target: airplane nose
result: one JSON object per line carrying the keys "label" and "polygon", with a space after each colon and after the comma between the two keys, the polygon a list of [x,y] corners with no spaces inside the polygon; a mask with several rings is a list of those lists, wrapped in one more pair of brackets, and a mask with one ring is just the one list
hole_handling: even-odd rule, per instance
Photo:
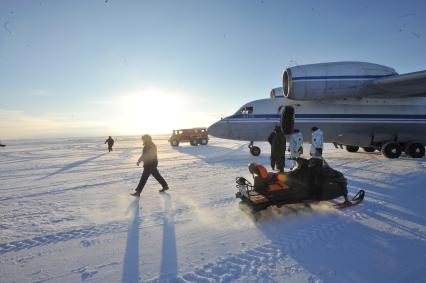
{"label": "airplane nose", "polygon": [[208,131],[209,135],[220,138],[224,138],[225,137],[226,127],[226,123],[225,123],[221,120],[220,120],[208,127]]}

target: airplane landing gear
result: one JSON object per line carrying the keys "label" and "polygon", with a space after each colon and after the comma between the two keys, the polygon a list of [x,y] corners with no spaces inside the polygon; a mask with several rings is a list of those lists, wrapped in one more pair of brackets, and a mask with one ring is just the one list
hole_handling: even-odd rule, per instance
{"label": "airplane landing gear", "polygon": [[369,152],[370,153],[375,151],[376,149],[373,147],[363,147],[363,149],[365,152]]}
{"label": "airplane landing gear", "polygon": [[386,143],[382,146],[381,151],[382,153],[385,157],[393,159],[394,158],[398,158],[401,154],[402,151],[400,146],[398,143],[394,142],[390,142]]}
{"label": "airplane landing gear", "polygon": [[349,152],[357,152],[359,150],[359,146],[354,146],[346,145],[346,150]]}
{"label": "airplane landing gear", "polygon": [[250,149],[250,153],[254,156],[259,156],[261,152],[260,148],[256,146],[254,146],[253,141],[251,141],[248,147]]}
{"label": "airplane landing gear", "polygon": [[405,151],[407,155],[413,158],[421,158],[425,156],[425,147],[423,144],[414,142],[407,145]]}

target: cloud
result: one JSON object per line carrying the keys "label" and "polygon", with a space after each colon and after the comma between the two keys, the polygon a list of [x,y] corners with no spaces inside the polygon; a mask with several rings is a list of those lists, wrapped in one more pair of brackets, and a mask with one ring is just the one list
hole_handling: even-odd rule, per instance
{"label": "cloud", "polygon": [[68,136],[97,135],[103,135],[107,130],[104,123],[100,123],[83,117],[80,119],[74,119],[72,115],[56,114],[52,113],[39,116],[34,116],[26,114],[20,111],[12,110],[0,110],[0,130],[1,128],[0,139],[36,138]]}
{"label": "cloud", "polygon": [[[56,112],[47,111],[43,114],[33,115],[17,110],[0,110],[0,139],[27,138],[91,136],[126,135],[140,134],[144,133],[159,134],[169,133],[172,129],[209,126],[213,122],[219,119],[219,114],[209,110],[212,102],[201,99],[197,96],[191,95],[181,90],[174,90],[159,88],[152,88],[140,87],[132,91],[122,92],[115,95],[105,96],[87,100],[81,100],[71,107],[61,104],[54,108]],[[49,93],[42,90],[33,90],[31,95],[49,95]]]}
{"label": "cloud", "polygon": [[31,96],[44,97],[53,97],[54,95],[46,90],[40,89],[29,89],[25,91],[25,93]]}
{"label": "cloud", "polygon": [[17,111],[4,110],[0,110],[0,119],[1,137],[2,139],[9,138],[17,138],[30,137],[36,134],[43,136],[45,135],[48,136],[54,133],[60,126],[54,122],[47,119],[33,117],[26,115],[21,112]]}

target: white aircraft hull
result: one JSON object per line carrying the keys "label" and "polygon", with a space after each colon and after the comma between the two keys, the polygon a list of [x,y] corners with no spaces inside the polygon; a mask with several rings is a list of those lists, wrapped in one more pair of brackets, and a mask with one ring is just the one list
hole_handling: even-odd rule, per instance
{"label": "white aircraft hull", "polygon": [[[360,146],[369,152],[379,148],[384,155],[390,158],[398,158],[403,150],[414,159],[425,156],[426,132],[426,70],[399,75],[393,68],[366,62],[328,62],[290,67],[284,71],[282,88],[276,88],[271,91],[271,98],[258,100],[247,103],[235,114],[219,121],[209,128],[209,134],[222,138],[253,141],[266,141],[275,126],[280,125],[285,132],[290,132],[297,127],[304,135],[305,141],[310,139],[310,128],[314,126],[321,128],[324,133],[324,141],[347,146],[348,151],[356,151]],[[258,155],[261,151],[250,142],[250,150],[253,155]],[[284,106],[293,106],[285,112],[285,123],[280,122]],[[293,122],[293,109],[295,114]]]}
{"label": "white aircraft hull", "polygon": [[217,122],[208,128],[209,134],[222,138],[252,141],[266,141],[275,126],[280,124],[280,112],[283,106],[293,106],[295,110],[295,127],[301,130],[306,141],[310,141],[310,128],[316,126],[322,129],[324,133],[324,141],[345,145],[368,147],[375,143],[383,143],[389,141],[397,141],[403,143],[415,141],[426,144],[426,98],[382,99],[347,99],[328,101],[296,101],[281,97],[257,100],[245,104],[242,108],[253,106],[253,112],[249,114],[242,114],[238,112]]}

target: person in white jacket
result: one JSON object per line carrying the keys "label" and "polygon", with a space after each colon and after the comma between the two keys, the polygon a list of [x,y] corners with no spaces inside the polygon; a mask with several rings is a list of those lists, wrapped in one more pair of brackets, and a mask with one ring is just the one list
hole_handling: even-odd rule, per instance
{"label": "person in white jacket", "polygon": [[290,156],[290,160],[292,160],[292,167],[293,169],[296,165],[296,159],[300,157],[300,155],[303,151],[302,147],[303,141],[303,136],[301,132],[297,129],[294,129],[293,133],[290,135],[289,146]]}
{"label": "person in white jacket", "polygon": [[323,145],[323,132],[317,127],[312,127],[311,129],[312,135],[312,139],[311,143],[310,154],[312,157],[313,158],[318,159],[322,159]]}

